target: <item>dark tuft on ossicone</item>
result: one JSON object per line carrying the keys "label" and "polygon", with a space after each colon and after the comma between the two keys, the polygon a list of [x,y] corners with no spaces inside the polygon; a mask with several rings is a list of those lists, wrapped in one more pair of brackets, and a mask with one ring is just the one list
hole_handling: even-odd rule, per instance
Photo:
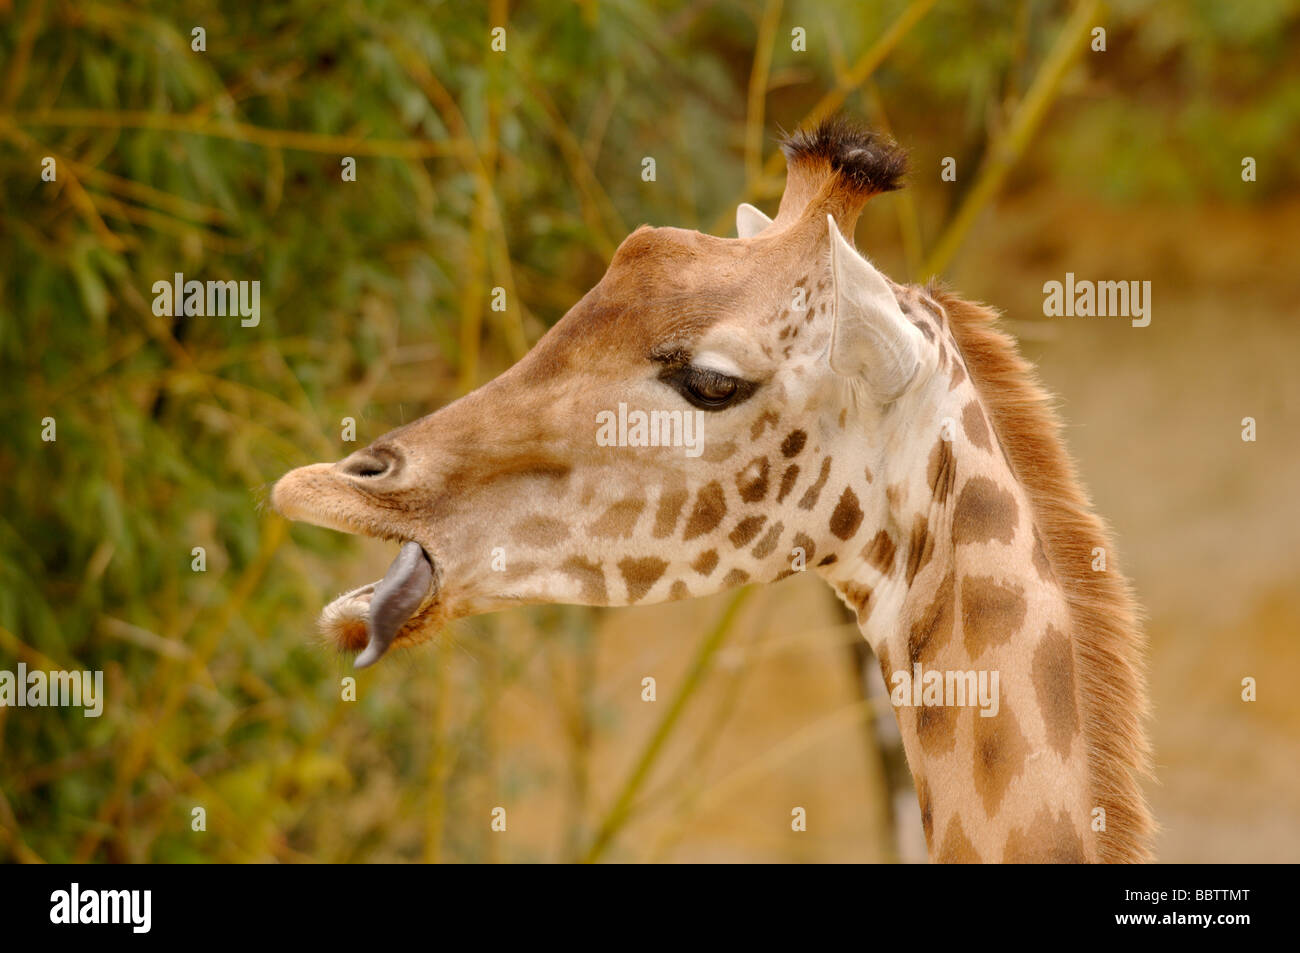
{"label": "dark tuft on ossicone", "polygon": [[837,115],[824,119],[812,128],[797,131],[783,140],[781,147],[788,164],[815,161],[826,161],[848,187],[857,193],[873,194],[896,190],[902,187],[901,178],[907,171],[907,157],[905,151],[888,137],[853,125]]}

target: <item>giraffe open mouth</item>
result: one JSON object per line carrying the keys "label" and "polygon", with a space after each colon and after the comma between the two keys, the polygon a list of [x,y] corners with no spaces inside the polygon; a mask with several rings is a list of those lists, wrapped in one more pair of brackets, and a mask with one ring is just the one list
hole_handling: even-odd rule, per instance
{"label": "giraffe open mouth", "polygon": [[395,641],[416,636],[429,626],[440,587],[434,561],[417,542],[405,541],[383,578],[343,594],[325,607],[318,622],[324,637],[343,651],[360,652],[353,664],[358,669],[368,667],[378,661]]}

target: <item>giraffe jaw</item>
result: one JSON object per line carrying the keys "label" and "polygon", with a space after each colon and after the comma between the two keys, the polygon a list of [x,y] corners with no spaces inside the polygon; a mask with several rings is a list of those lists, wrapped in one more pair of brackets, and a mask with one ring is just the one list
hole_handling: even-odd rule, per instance
{"label": "giraffe jaw", "polygon": [[359,669],[375,664],[394,642],[411,645],[427,640],[435,629],[442,614],[438,599],[441,586],[436,563],[418,543],[406,540],[383,578],[343,594],[326,606],[320,615],[319,625],[323,638],[343,652],[361,652],[353,664]]}

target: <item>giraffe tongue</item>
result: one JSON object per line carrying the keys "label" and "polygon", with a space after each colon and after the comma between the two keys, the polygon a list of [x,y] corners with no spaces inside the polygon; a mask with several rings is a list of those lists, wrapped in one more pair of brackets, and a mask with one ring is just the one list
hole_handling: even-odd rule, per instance
{"label": "giraffe tongue", "polygon": [[421,546],[417,542],[409,541],[404,543],[382,580],[375,586],[366,623],[368,638],[367,646],[354,662],[354,668],[361,669],[374,664],[387,650],[401,628],[424,601],[433,583],[433,569]]}

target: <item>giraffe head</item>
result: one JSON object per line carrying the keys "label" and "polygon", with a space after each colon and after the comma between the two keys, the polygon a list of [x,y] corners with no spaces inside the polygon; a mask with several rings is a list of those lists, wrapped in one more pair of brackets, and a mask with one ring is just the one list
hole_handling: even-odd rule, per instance
{"label": "giraffe head", "polygon": [[676,228],[639,228],[620,245],[604,277],[512,369],[451,405],[389,433],[338,463],[314,464],[287,473],[273,489],[274,507],[291,519],[400,542],[402,550],[384,580],[347,593],[324,609],[321,628],[342,650],[363,651],[357,665],[371,664],[392,644],[422,642],[448,620],[524,603],[623,605],[705,595],[751,581],[764,582],[835,563],[844,544],[886,517],[885,482],[872,476],[900,438],[898,424],[937,366],[939,352],[898,304],[900,291],[851,246],[854,224],[868,197],[897,187],[905,162],[895,146],[832,121],[787,140],[788,181],[775,221],[748,205],[738,210],[738,239],[724,239]]}

